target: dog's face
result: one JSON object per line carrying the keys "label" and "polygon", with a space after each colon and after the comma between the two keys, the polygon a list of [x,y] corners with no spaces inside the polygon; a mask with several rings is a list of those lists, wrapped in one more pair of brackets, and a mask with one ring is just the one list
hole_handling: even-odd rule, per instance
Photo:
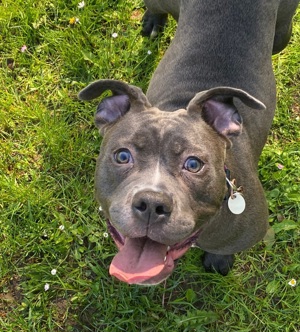
{"label": "dog's face", "polygon": [[[109,229],[121,252],[113,261],[110,272],[128,283],[148,283],[159,282],[166,272],[170,273],[173,261],[183,254],[192,244],[201,229],[201,225],[219,210],[226,191],[224,164],[226,142],[211,128],[203,121],[192,119],[185,110],[169,113],[152,108],[139,114],[126,114],[104,137],[96,169],[96,196],[109,221]],[[161,271],[156,275],[158,263]],[[209,145],[214,140],[214,146]],[[133,265],[134,269],[128,267]]]}
{"label": "dog's face", "polygon": [[[102,208],[107,219],[109,230],[119,250],[110,267],[110,273],[126,283],[155,284],[160,282],[170,275],[174,267],[174,261],[183,255],[196,240],[204,223],[218,212],[226,194],[226,182],[224,168],[226,150],[230,144],[226,136],[237,134],[241,131],[241,120],[233,105],[226,98],[226,103],[218,98],[214,100],[205,98],[201,95],[191,102],[186,110],[182,109],[172,112],[164,112],[149,105],[146,101],[140,102],[144,95],[137,97],[139,103],[135,103],[128,90],[120,94],[118,85],[118,94],[102,101],[98,107],[96,122],[104,136],[97,164],[95,181],[96,197]],[[89,86],[83,93],[89,92]],[[92,86],[92,96],[95,90]]]}

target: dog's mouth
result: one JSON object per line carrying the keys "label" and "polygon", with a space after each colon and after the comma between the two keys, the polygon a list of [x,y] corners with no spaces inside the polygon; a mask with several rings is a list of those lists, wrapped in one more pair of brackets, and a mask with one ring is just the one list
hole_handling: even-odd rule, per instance
{"label": "dog's mouth", "polygon": [[124,237],[108,220],[107,222],[109,231],[117,246],[119,251],[113,259],[108,272],[120,280],[129,284],[142,284],[146,285],[157,284],[166,279],[172,272],[174,268],[174,261],[180,258],[195,242],[199,235],[200,231],[194,232],[191,236],[177,244],[170,246],[154,241],[147,237],[134,238]]}

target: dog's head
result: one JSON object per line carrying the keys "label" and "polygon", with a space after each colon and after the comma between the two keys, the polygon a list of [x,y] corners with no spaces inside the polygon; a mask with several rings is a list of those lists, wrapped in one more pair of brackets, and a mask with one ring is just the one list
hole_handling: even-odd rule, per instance
{"label": "dog's head", "polygon": [[156,284],[168,277],[174,268],[174,261],[183,255],[195,241],[205,223],[220,210],[227,189],[224,168],[226,150],[231,144],[229,138],[240,133],[242,128],[242,120],[233,102],[233,97],[237,97],[248,106],[255,108],[263,108],[263,104],[242,90],[224,87],[216,88],[196,94],[185,109],[179,109],[172,112],[166,112],[151,106],[146,97],[139,88],[115,80],[102,80],[92,83],[79,93],[79,99],[88,100],[98,97],[107,90],[111,90],[113,95],[101,101],[96,111],[95,122],[103,137],[100,153],[97,164],[95,184],[96,190],[96,197],[106,216],[109,230],[119,250],[110,267],[110,273],[126,283]]}

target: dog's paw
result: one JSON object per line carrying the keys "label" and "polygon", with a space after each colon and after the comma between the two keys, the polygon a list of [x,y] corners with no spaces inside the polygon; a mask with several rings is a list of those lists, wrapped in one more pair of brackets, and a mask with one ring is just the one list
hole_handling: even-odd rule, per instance
{"label": "dog's paw", "polygon": [[216,272],[224,276],[228,274],[233,265],[234,261],[234,255],[221,255],[204,252],[203,259],[202,257],[202,262],[204,267],[207,272]]}
{"label": "dog's paw", "polygon": [[154,14],[147,10],[144,15],[142,21],[142,35],[145,36],[152,38],[150,39],[157,37],[158,33],[162,31],[167,20],[167,14]]}

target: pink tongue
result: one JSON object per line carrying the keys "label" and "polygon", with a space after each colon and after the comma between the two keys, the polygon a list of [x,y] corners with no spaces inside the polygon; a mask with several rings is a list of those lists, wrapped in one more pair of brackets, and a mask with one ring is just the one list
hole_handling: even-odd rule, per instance
{"label": "pink tongue", "polygon": [[[161,281],[170,274],[174,267],[174,260],[167,253],[167,246],[154,241],[148,238],[126,238],[125,244],[114,258],[110,266],[110,274],[125,282],[130,284],[147,282],[147,280],[151,279],[151,283],[157,283]],[[168,258],[165,260],[166,254]]]}

